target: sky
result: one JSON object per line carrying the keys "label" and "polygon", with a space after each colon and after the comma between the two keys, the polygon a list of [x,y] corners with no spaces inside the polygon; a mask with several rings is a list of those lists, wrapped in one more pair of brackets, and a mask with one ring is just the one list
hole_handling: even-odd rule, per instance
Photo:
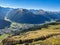
{"label": "sky", "polygon": [[15,8],[19,8],[32,9],[42,9],[48,11],[60,11],[60,0],[0,0],[0,6],[5,7]]}

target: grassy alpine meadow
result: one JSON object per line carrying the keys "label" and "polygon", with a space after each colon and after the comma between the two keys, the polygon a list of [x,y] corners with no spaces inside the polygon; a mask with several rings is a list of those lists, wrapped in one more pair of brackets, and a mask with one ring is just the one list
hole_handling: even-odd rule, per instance
{"label": "grassy alpine meadow", "polygon": [[[19,35],[8,37],[2,42],[3,44],[7,45],[13,45],[11,44],[16,45],[24,45],[22,44],[29,45],[60,45],[60,24],[56,24],[58,25],[49,25],[48,28],[43,28],[35,30],[29,31]],[[3,43],[3,42],[4,42],[5,43]]]}
{"label": "grassy alpine meadow", "polygon": [[8,37],[10,35],[8,34],[4,34],[0,36],[0,45],[2,45],[2,40]]}

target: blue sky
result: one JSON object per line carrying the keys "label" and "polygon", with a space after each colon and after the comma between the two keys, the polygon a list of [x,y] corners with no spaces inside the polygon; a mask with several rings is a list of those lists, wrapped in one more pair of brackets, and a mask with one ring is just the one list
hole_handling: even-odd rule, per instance
{"label": "blue sky", "polygon": [[5,7],[17,8],[21,8],[32,9],[41,9],[51,11],[60,11],[60,0],[0,0],[0,6]]}

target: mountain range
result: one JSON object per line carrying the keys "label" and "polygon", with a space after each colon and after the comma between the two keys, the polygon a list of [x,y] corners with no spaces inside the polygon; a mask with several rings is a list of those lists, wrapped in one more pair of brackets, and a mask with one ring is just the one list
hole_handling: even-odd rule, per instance
{"label": "mountain range", "polygon": [[45,11],[41,9],[39,10],[30,9],[32,10],[24,9],[22,9],[18,8],[20,9],[15,9],[11,10],[7,16],[7,20],[8,19],[14,22],[23,23],[34,24],[38,24],[45,23],[47,20],[47,22],[51,22],[51,20],[56,20],[54,21],[59,20],[60,20],[60,12],[57,12]]}
{"label": "mountain range", "polygon": [[[41,9],[37,10],[32,9],[28,10],[30,9],[17,8],[18,9],[10,8],[0,7],[0,23],[0,27],[3,27],[1,25],[2,25],[5,27],[4,25],[9,25],[13,22],[14,22],[22,24],[41,24],[47,22],[51,22],[51,20],[58,21],[60,20],[60,12],[55,12],[49,11],[45,11]],[[13,21],[9,23],[10,22],[6,20],[5,21],[5,17],[8,17],[6,19],[9,19],[11,21]],[[3,25],[4,21],[6,23]],[[3,20],[3,24],[2,22]],[[9,24],[6,24],[7,23]]]}

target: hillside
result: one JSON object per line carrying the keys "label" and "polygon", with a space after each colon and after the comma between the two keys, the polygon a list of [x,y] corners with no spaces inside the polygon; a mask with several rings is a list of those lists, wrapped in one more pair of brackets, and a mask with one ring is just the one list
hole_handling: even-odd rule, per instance
{"label": "hillside", "polygon": [[10,11],[6,17],[8,18],[6,19],[12,20],[10,21],[17,22],[22,24],[26,24],[24,23],[29,24],[41,24],[47,22],[45,21],[50,22],[52,20],[56,20],[54,21],[59,20],[60,20],[60,12],[57,12],[45,11],[41,9],[39,10],[34,10],[30,9],[32,10],[25,9],[21,8],[23,9],[17,8],[19,9],[14,9]]}
{"label": "hillside", "polygon": [[[16,35],[16,36],[10,36],[10,37],[8,37],[2,41],[2,43],[7,45],[20,45],[20,44],[26,44],[26,43],[31,45],[34,45],[34,44],[43,44],[44,45],[44,44],[48,44],[48,45],[51,44],[51,45],[58,44],[60,43],[60,39],[59,38],[60,38],[59,34],[60,35],[60,24],[55,24],[55,25],[49,25],[48,28],[37,29],[37,30],[28,31],[28,32],[22,33],[20,35]],[[54,42],[54,41],[56,41]],[[48,43],[50,43],[48,44]],[[52,40],[52,41],[51,41]],[[55,43],[56,42],[56,43]]]}
{"label": "hillside", "polygon": [[[5,17],[11,9],[11,8],[4,8],[4,7],[0,7],[0,30],[6,28],[10,27],[10,24],[12,23],[6,20],[5,20]],[[2,32],[0,31],[0,32]]]}
{"label": "hillside", "polygon": [[10,26],[11,22],[4,20],[0,19],[0,29],[9,28]]}
{"label": "hillside", "polygon": [[8,8],[0,7],[0,19],[4,19],[5,17],[11,9],[12,8]]}
{"label": "hillside", "polygon": [[[30,10],[24,9],[14,9],[7,15],[7,19],[10,19],[11,21],[20,23],[25,24],[23,23],[30,24],[38,24],[45,23],[45,21],[48,21],[49,23],[50,19],[49,18],[42,15],[37,14],[33,14],[35,13],[28,11]],[[42,19],[42,20],[41,21],[41,19]]]}

